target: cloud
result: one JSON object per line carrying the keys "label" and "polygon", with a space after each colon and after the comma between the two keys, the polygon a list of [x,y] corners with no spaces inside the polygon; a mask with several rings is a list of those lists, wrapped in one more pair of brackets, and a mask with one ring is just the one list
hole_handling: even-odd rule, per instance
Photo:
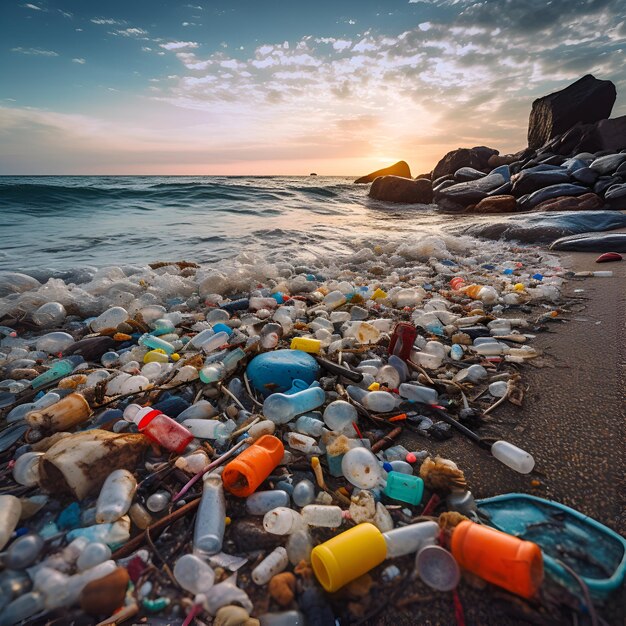
{"label": "cloud", "polygon": [[26,4],[21,5],[22,7],[37,11],[45,11],[45,9],[41,7],[34,4],[28,3],[24,3]]}
{"label": "cloud", "polygon": [[64,17],[70,19],[74,18],[73,17],[73,13],[68,11],[65,11],[61,9],[57,9],[60,14]]}
{"label": "cloud", "polygon": [[58,57],[59,55],[57,52],[49,50],[37,48],[32,48],[16,47],[11,49],[11,51],[26,55],[38,56],[51,57]]}
{"label": "cloud", "polygon": [[352,41],[339,39],[340,40],[336,40],[333,44],[333,49],[338,51],[342,51],[350,49],[352,45]]}
{"label": "cloud", "polygon": [[73,57],[72,62],[79,64],[86,64],[86,60],[83,58],[74,58]]}
{"label": "cloud", "polygon": [[187,48],[196,48],[200,45],[196,42],[188,41],[173,41],[164,44],[160,44],[160,47],[170,51],[173,50],[177,50]]}
{"label": "cloud", "polygon": [[145,38],[148,33],[149,32],[141,28],[132,27],[120,30],[117,30],[112,33],[118,35],[125,37],[141,37]]}
{"label": "cloud", "polygon": [[126,24],[124,23],[126,22],[117,20],[110,18],[94,18],[90,20],[90,21],[95,24],[100,25],[121,25]]}
{"label": "cloud", "polygon": [[202,11],[203,9],[203,7],[199,5],[187,4],[185,5],[183,5],[187,8],[189,8]]}

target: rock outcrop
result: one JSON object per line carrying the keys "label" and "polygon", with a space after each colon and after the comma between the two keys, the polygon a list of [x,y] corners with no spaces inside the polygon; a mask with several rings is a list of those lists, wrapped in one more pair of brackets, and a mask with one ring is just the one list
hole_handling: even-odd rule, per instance
{"label": "rock outcrop", "polygon": [[397,203],[415,203],[430,204],[433,199],[433,194],[431,182],[426,179],[420,179],[414,180],[396,176],[381,176],[374,180],[369,191],[369,196],[375,199],[380,200]]}
{"label": "rock outcrop", "polygon": [[483,146],[479,146],[472,148],[460,148],[447,153],[439,162],[432,171],[431,178],[433,181],[443,176],[455,174],[460,168],[471,168],[487,172],[492,169],[488,164],[489,158],[500,153],[496,150]]}
{"label": "rock outcrop", "polygon": [[565,133],[577,124],[588,124],[600,121],[609,117],[616,98],[616,92],[615,85],[610,81],[599,80],[591,75],[586,75],[564,89],[538,99],[533,102],[529,120],[528,135],[528,147],[536,149],[540,148],[556,136]]}
{"label": "rock outcrop", "polygon": [[393,176],[411,179],[411,174],[409,166],[405,161],[399,161],[393,165],[373,172],[354,181],[357,184],[364,184],[372,182],[378,177],[387,176]]}
{"label": "rock outcrop", "polygon": [[576,197],[570,196],[561,196],[547,200],[538,204],[535,208],[536,211],[570,211],[593,210],[600,209],[604,204],[602,199],[597,194],[591,193],[586,193]]}
{"label": "rock outcrop", "polygon": [[481,214],[506,213],[517,211],[517,205],[516,198],[511,195],[497,195],[482,199],[478,204],[467,207],[466,212],[470,213]]}

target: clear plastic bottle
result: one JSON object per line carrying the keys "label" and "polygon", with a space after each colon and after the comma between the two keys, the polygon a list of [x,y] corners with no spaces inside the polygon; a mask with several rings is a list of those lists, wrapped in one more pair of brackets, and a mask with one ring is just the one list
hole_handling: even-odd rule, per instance
{"label": "clear plastic bottle", "polygon": [[196,517],[193,541],[194,551],[211,555],[221,551],[225,528],[226,506],[222,480],[220,476],[212,474],[207,474],[204,479],[203,493]]}
{"label": "clear plastic bottle", "polygon": [[215,333],[211,336],[205,339],[201,345],[201,348],[206,355],[216,350],[228,342],[229,337],[228,333],[222,331],[222,332]]}
{"label": "clear plastic bottle", "polygon": [[304,528],[305,525],[301,515],[297,512],[289,508],[283,507],[278,507],[266,513],[263,520],[264,529],[268,532],[278,535],[288,535]]}
{"label": "clear plastic bottle", "polygon": [[229,434],[229,425],[217,419],[188,419],[181,423],[195,438],[212,440],[222,436]]}
{"label": "clear plastic bottle", "polygon": [[265,515],[267,512],[279,507],[288,507],[290,500],[289,494],[282,490],[278,489],[269,491],[259,491],[254,493],[246,498],[246,509],[249,514],[254,515]]}
{"label": "clear plastic bottle", "polygon": [[215,574],[212,568],[199,557],[192,554],[185,554],[177,560],[173,571],[175,579],[181,587],[192,594],[207,593],[214,584]]}
{"label": "clear plastic bottle", "polygon": [[154,336],[147,333],[141,336],[138,340],[138,344],[146,347],[152,350],[158,349],[162,350],[169,355],[173,354],[176,350],[174,346],[170,343],[159,337]]}
{"label": "clear plastic bottle", "polygon": [[319,505],[311,504],[303,507],[301,514],[306,524],[311,526],[332,528],[336,528],[342,524],[343,520],[343,512],[340,507],[332,505]]}
{"label": "clear plastic bottle", "polygon": [[306,529],[298,530],[290,535],[286,546],[288,557],[291,564],[295,566],[303,560],[310,563],[310,555],[313,547],[313,543],[308,528]]}
{"label": "clear plastic bottle", "polygon": [[434,545],[439,534],[439,526],[436,522],[430,521],[425,521],[390,530],[382,534],[387,544],[387,558],[394,558],[417,552],[426,545]]}
{"label": "clear plastic bottle", "polygon": [[303,479],[294,486],[292,497],[295,505],[299,507],[303,507],[312,503],[315,498],[315,488],[312,482],[307,479]]}
{"label": "clear plastic bottle", "polygon": [[285,570],[289,563],[286,549],[280,545],[272,552],[256,567],[252,571],[251,576],[254,582],[258,585],[263,585],[269,582],[272,577]]}
{"label": "clear plastic bottle", "polygon": [[326,396],[325,392],[319,387],[313,387],[290,395],[279,393],[275,393],[267,397],[263,405],[263,412],[264,416],[278,424],[283,424],[288,422],[297,415],[311,411],[320,406],[325,402]]}
{"label": "clear plastic bottle", "polygon": [[535,464],[534,458],[529,453],[506,441],[496,441],[491,447],[491,453],[498,460],[512,469],[522,474],[527,474],[531,472]]}
{"label": "clear plastic bottle", "polygon": [[57,360],[46,372],[45,372],[33,379],[30,383],[31,387],[35,389],[65,377],[72,373],[76,366],[70,359]]}
{"label": "clear plastic bottle", "polygon": [[348,481],[355,486],[361,489],[371,489],[375,487],[379,484],[381,477],[381,468],[378,460],[371,451],[363,447],[357,447],[350,450],[345,454],[342,460],[341,466],[343,474]]}
{"label": "clear plastic bottle", "polygon": [[131,505],[137,486],[137,482],[132,473],[125,469],[118,469],[109,474],[102,487],[96,505],[96,523],[111,523],[116,521],[127,513]]}
{"label": "clear plastic bottle", "polygon": [[324,421],[330,430],[343,433],[349,436],[354,436],[355,432],[352,424],[358,421],[358,414],[356,408],[347,402],[342,400],[337,400],[328,404],[323,414]]}
{"label": "clear plastic bottle", "polygon": [[22,507],[20,500],[16,497],[11,495],[0,495],[0,550],[2,550],[9,540],[16,527],[21,515]]}
{"label": "clear plastic bottle", "polygon": [[299,433],[315,437],[321,436],[325,425],[323,421],[307,414],[299,416],[295,423],[295,430]]}
{"label": "clear plastic bottle", "polygon": [[95,332],[99,332],[106,329],[116,328],[122,323],[128,320],[130,316],[127,310],[122,307],[111,307],[93,320],[90,325],[91,329]]}
{"label": "clear plastic bottle", "polygon": [[402,383],[399,388],[399,395],[402,397],[412,401],[430,405],[438,403],[438,394],[436,390],[424,386],[407,383]]}
{"label": "clear plastic bottle", "polygon": [[374,391],[369,393],[364,397],[363,402],[364,406],[369,410],[376,413],[383,413],[393,411],[397,404],[397,398],[390,393],[383,391]]}

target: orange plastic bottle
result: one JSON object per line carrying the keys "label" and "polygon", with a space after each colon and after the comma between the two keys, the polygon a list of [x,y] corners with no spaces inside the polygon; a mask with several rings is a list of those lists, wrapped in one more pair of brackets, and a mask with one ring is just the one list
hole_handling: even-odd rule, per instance
{"label": "orange plastic bottle", "polygon": [[529,598],[535,595],[543,580],[543,559],[541,550],[536,544],[470,521],[463,521],[454,530],[451,542],[451,551],[460,566],[488,581],[522,597]]}
{"label": "orange plastic bottle", "polygon": [[222,475],[224,488],[236,496],[241,497],[246,497],[252,494],[269,475],[282,459],[284,454],[284,446],[279,439],[271,435],[264,435],[232,461],[225,466]]}

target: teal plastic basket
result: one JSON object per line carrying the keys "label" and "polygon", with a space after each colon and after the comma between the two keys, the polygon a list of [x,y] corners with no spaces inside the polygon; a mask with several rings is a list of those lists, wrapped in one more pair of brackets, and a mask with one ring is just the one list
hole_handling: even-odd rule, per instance
{"label": "teal plastic basket", "polygon": [[486,523],[501,531],[535,543],[542,549],[545,570],[574,593],[580,593],[580,585],[574,578],[558,561],[564,562],[581,577],[595,598],[601,599],[622,586],[626,573],[626,540],[609,528],[571,508],[556,502],[525,494],[513,493],[476,501],[479,511],[487,517]]}

